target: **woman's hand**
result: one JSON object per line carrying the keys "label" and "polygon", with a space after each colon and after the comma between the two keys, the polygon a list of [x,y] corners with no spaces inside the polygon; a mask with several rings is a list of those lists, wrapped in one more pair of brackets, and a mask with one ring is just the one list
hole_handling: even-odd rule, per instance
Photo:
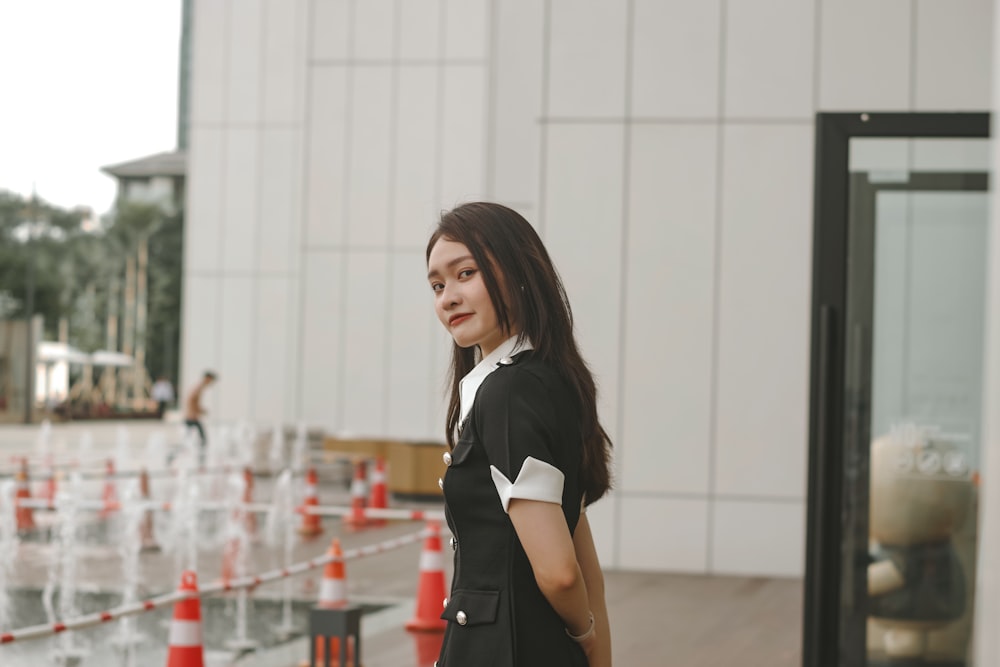
{"label": "woman's hand", "polygon": [[596,631],[583,641],[578,642],[583,650],[587,658],[589,667],[596,667],[597,665],[596,659],[597,647],[598,644],[596,640],[597,635]]}

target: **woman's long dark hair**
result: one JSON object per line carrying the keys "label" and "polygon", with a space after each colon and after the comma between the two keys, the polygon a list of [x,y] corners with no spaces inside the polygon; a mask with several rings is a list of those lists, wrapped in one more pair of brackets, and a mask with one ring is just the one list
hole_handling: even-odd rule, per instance
{"label": "woman's long dark hair", "polygon": [[[427,261],[438,239],[460,242],[466,246],[477,264],[502,330],[519,332],[519,337],[531,341],[537,357],[555,367],[575,390],[581,410],[583,439],[581,477],[582,487],[588,504],[602,497],[611,487],[609,458],[611,442],[597,415],[596,386],[592,373],[580,354],[573,332],[572,311],[562,282],[540,238],[532,226],[516,211],[496,203],[476,202],[465,204],[443,214],[427,245]],[[451,395],[446,418],[446,436],[449,447],[453,447],[460,416],[459,382],[477,363],[477,347],[462,348],[453,343],[452,360],[450,372]]]}

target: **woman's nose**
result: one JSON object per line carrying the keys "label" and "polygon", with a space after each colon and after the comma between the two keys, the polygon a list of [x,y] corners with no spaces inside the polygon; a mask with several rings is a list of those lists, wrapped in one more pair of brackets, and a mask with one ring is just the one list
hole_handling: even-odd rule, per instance
{"label": "woman's nose", "polygon": [[442,291],[442,299],[446,307],[455,305],[460,302],[460,291],[454,286],[446,284]]}

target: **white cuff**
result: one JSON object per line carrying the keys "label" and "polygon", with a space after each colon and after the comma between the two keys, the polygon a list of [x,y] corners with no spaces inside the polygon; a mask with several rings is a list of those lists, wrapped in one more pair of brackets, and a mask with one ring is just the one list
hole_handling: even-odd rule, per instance
{"label": "white cuff", "polygon": [[564,480],[564,475],[560,470],[549,464],[529,456],[525,459],[517,478],[513,484],[499,469],[491,465],[491,475],[499,495],[504,512],[507,513],[510,500],[514,498],[543,501],[561,505]]}

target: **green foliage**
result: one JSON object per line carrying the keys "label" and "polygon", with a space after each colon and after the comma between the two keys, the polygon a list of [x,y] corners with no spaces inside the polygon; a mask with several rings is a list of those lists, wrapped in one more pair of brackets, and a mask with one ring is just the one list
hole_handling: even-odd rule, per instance
{"label": "green foliage", "polygon": [[53,206],[42,200],[31,201],[16,194],[0,190],[0,294],[4,295],[4,317],[24,317],[29,284],[34,282],[34,311],[46,314],[61,312],[70,296],[66,289],[66,277],[73,267],[66,267],[75,239],[83,233],[80,227],[85,212],[79,210],[69,211]]}
{"label": "green foliage", "polygon": [[123,288],[126,258],[135,255],[139,240],[148,238],[147,369],[151,376],[165,374],[176,379],[177,373],[183,239],[183,213],[169,214],[155,204],[129,202],[119,204],[95,231],[86,231],[82,226],[86,211],[61,209],[42,200],[32,201],[12,192],[0,190],[0,318],[24,318],[31,273],[33,269],[34,312],[44,315],[46,339],[57,339],[59,319],[66,318],[69,323],[69,343],[87,352],[106,347],[110,295],[116,294],[115,312],[123,313]]}
{"label": "green foliage", "polygon": [[184,221],[182,212],[164,218],[161,225],[149,236],[148,306],[146,366],[152,378],[166,374],[175,384],[178,378],[181,299]]}

